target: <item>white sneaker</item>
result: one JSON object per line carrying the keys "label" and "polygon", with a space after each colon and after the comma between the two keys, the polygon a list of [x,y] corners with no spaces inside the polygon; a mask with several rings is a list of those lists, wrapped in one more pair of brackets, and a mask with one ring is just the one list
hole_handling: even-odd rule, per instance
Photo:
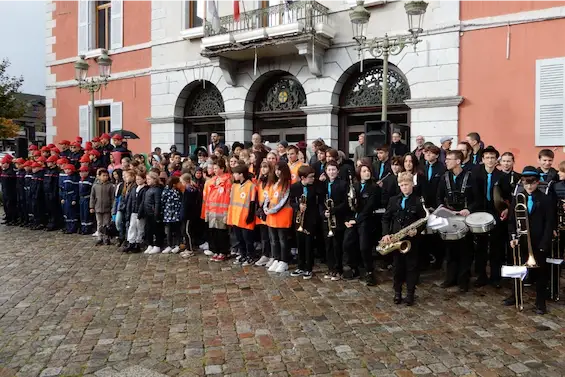
{"label": "white sneaker", "polygon": [[180,247],[179,246],[175,246],[171,251],[171,253],[175,254],[179,253],[180,249]]}
{"label": "white sneaker", "polygon": [[291,248],[291,253],[294,257],[295,256],[298,254],[298,249],[296,248]]}
{"label": "white sneaker", "polygon": [[204,242],[203,244],[199,245],[199,248],[203,250],[207,250],[209,249],[209,245],[208,242]]}
{"label": "white sneaker", "polygon": [[214,252],[208,249],[205,249],[204,252],[205,255],[209,256],[213,256],[214,254]]}
{"label": "white sneaker", "polygon": [[276,271],[278,267],[279,261],[275,260],[268,269],[269,272],[274,272]]}
{"label": "white sneaker", "polygon": [[265,256],[261,256],[261,257],[255,264],[255,266],[266,266],[267,264],[270,260],[271,259]]}
{"label": "white sneaker", "polygon": [[148,254],[156,254],[161,252],[161,251],[160,247],[156,246],[154,246]]}
{"label": "white sneaker", "polygon": [[99,237],[100,235],[98,231],[97,231],[91,235],[94,237]]}
{"label": "white sneaker", "polygon": [[275,272],[280,273],[282,273],[288,271],[288,263],[280,261],[277,265]]}
{"label": "white sneaker", "polygon": [[275,261],[274,258],[269,258],[268,262],[265,265],[266,268],[270,268]]}
{"label": "white sneaker", "polygon": [[170,248],[172,247],[167,247],[161,252],[164,254],[170,253],[172,249]]}
{"label": "white sneaker", "polygon": [[149,245],[145,251],[144,252],[145,254],[149,254],[150,252],[153,248],[153,246]]}

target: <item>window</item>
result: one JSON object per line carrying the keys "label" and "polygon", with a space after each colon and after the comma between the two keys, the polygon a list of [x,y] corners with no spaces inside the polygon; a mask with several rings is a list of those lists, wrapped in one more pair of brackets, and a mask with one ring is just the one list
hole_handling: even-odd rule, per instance
{"label": "window", "polygon": [[551,59],[542,59],[536,61],[536,80],[535,103],[535,146],[548,146],[565,145],[565,58],[553,58]]}
{"label": "window", "polygon": [[203,26],[203,19],[205,3],[201,0],[197,0],[195,1],[185,1],[185,9],[186,19],[185,28],[188,29],[195,28]]}
{"label": "window", "polygon": [[96,48],[109,49],[111,40],[110,34],[111,32],[111,2],[108,0],[103,1],[96,1],[96,24],[95,28],[96,32]]}
{"label": "window", "polygon": [[110,106],[101,106],[96,108],[96,114],[97,134],[100,135],[111,132],[111,113]]}

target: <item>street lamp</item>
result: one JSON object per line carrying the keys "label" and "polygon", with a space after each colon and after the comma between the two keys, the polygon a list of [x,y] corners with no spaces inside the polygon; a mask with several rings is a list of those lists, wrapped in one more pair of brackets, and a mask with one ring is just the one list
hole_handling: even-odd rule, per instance
{"label": "street lamp", "polygon": [[416,46],[421,40],[418,39],[419,34],[423,32],[423,20],[428,4],[424,1],[414,1],[405,3],[405,10],[408,17],[409,35],[394,36],[390,37],[387,34],[383,37],[367,40],[366,31],[370,16],[370,12],[365,9],[363,0],[357,0],[357,5],[353,8],[349,14],[353,29],[353,38],[359,46],[359,50],[361,57],[366,49],[375,58],[382,57],[383,63],[382,106],[381,120],[386,121],[387,117],[388,87],[388,60],[390,55],[397,55],[401,52],[407,44],[412,44],[416,51]]}
{"label": "street lamp", "polygon": [[108,54],[107,50],[103,49],[101,54],[96,61],[99,68],[99,77],[87,77],[89,66],[88,62],[85,59],[85,55],[80,55],[74,66],[75,70],[75,79],[78,81],[79,89],[85,89],[90,93],[91,111],[91,128],[92,138],[96,133],[96,119],[94,101],[94,93],[98,92],[102,86],[106,87],[110,76],[112,61]]}

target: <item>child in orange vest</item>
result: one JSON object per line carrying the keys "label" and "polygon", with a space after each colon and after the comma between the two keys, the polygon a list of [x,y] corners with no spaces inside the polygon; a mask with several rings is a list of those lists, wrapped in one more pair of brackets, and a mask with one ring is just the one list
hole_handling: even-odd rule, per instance
{"label": "child in orange vest", "polygon": [[227,224],[233,227],[232,229],[237,239],[241,258],[233,263],[244,266],[248,266],[256,262],[254,240],[256,200],[256,186],[251,180],[247,165],[239,164],[232,168],[232,173],[234,181],[231,192],[230,204],[228,210]]}
{"label": "child in orange vest", "polygon": [[229,253],[229,234],[227,226],[227,212],[229,204],[232,184],[231,180],[231,176],[227,167],[225,159],[221,158],[214,163],[214,172],[215,176],[210,183],[204,196],[206,198],[204,204],[205,220],[207,221],[210,232],[209,244],[210,250],[215,253],[210,260],[220,262],[226,260]]}
{"label": "child in orange vest", "polygon": [[[263,209],[263,205],[268,196],[269,191],[274,183],[275,178],[274,171],[267,161],[263,161],[258,169],[257,188],[257,199],[258,205],[257,212],[256,225],[259,229],[261,243],[262,257],[254,264],[257,266],[266,266],[272,257],[271,248],[269,237],[269,229],[266,223],[266,215]],[[255,151],[252,155],[256,153]]]}

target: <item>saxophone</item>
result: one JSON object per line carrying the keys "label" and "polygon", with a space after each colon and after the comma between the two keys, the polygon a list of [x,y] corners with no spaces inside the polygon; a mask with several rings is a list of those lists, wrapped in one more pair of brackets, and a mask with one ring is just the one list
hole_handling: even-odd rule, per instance
{"label": "saxophone", "polygon": [[357,201],[356,200],[356,195],[352,177],[350,172],[349,177],[349,182],[348,201],[349,206],[351,210],[351,211],[356,212]]}
{"label": "saxophone", "polygon": [[382,255],[386,255],[398,249],[402,253],[408,253],[411,248],[411,242],[408,240],[402,240],[407,237],[409,232],[413,230],[416,230],[423,225],[426,224],[430,214],[429,210],[426,208],[425,203],[423,198],[421,198],[421,202],[426,215],[424,218],[420,219],[399,231],[391,236],[391,240],[388,244],[380,240],[376,250]]}

